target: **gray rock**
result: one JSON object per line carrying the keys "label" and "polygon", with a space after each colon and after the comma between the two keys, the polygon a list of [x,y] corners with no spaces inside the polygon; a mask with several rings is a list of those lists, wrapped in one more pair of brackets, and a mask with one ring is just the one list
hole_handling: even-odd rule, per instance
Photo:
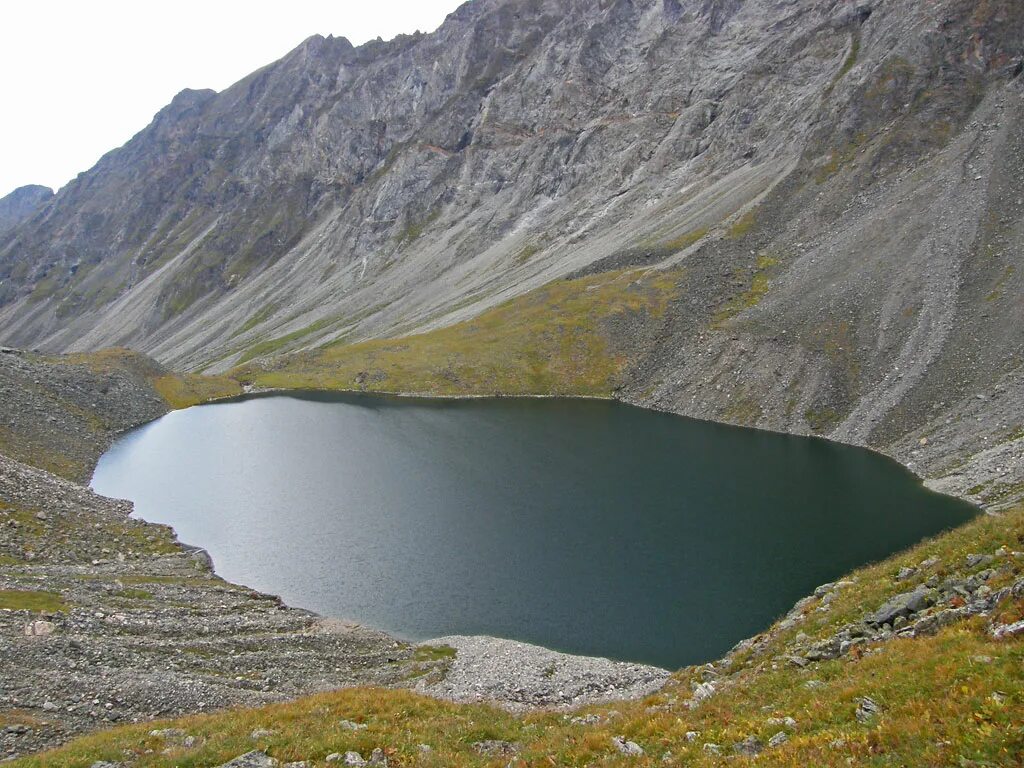
{"label": "gray rock", "polygon": [[913,590],[896,595],[882,605],[877,611],[865,617],[865,623],[876,626],[890,624],[899,616],[907,617],[935,603],[935,597],[933,592],[925,587],[920,586]]}
{"label": "gray rock", "polygon": [[903,581],[910,578],[915,575],[918,571],[918,569],[913,567],[902,567],[899,571],[895,577],[896,581]]}
{"label": "gray rock", "polygon": [[628,756],[640,756],[644,754],[644,750],[636,743],[628,740],[623,736],[617,736],[612,738],[612,745],[622,754]]}
{"label": "gray rock", "polygon": [[218,768],[277,768],[280,762],[261,751],[251,751],[223,764]]}
{"label": "gray rock", "polygon": [[355,731],[359,731],[367,729],[368,725],[359,723],[345,719],[341,719],[338,724],[342,730]]}
{"label": "gray rock", "polygon": [[992,628],[991,633],[992,637],[996,639],[1003,639],[1011,637],[1015,637],[1024,633],[1024,620],[1020,620],[1009,624],[1000,624]]}
{"label": "gray rock", "polygon": [[768,740],[768,747],[773,748],[780,746],[788,741],[788,735],[783,731],[779,731]]}
{"label": "gray rock", "polygon": [[502,740],[485,740],[473,743],[473,747],[479,754],[489,756],[513,756],[519,753],[520,748],[519,744]]}
{"label": "gray rock", "polygon": [[738,754],[752,756],[760,754],[764,749],[764,743],[752,735],[733,745],[733,751]]}
{"label": "gray rock", "polygon": [[866,723],[870,721],[880,713],[881,709],[875,701],[868,697],[862,697],[859,701],[858,705],[855,711],[855,716],[858,722],[862,723]]}

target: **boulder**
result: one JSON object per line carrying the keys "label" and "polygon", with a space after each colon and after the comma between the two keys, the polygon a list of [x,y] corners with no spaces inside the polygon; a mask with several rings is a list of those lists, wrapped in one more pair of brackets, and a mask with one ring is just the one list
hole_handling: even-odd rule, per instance
{"label": "boulder", "polygon": [[887,601],[875,612],[865,617],[865,623],[875,626],[887,624],[891,625],[898,616],[908,617],[935,603],[935,596],[933,592],[925,587],[921,586],[913,590],[896,595]]}

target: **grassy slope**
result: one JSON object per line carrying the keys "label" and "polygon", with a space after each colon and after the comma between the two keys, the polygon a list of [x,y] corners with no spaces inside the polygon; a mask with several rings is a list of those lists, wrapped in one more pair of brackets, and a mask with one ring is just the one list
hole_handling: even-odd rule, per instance
{"label": "grassy slope", "polygon": [[[378,746],[390,751],[391,765],[507,765],[508,759],[478,755],[472,743],[491,738],[521,743],[521,765],[661,765],[664,752],[671,751],[675,764],[822,766],[871,765],[1020,765],[1024,744],[1024,639],[993,640],[988,631],[989,618],[979,617],[947,628],[932,638],[894,640],[865,648],[865,653],[800,669],[773,660],[797,632],[826,636],[893,593],[913,587],[914,580],[897,585],[892,579],[897,569],[935,555],[942,560],[934,574],[961,567],[967,553],[1019,548],[1024,540],[1024,507],[997,517],[983,517],[888,560],[850,575],[856,585],[840,591],[827,613],[810,606],[800,626],[768,631],[768,649],[756,657],[737,653],[720,692],[693,711],[684,706],[692,683],[700,679],[700,667],[681,670],[667,689],[642,701],[608,707],[590,708],[608,718],[598,725],[573,725],[557,712],[515,716],[484,706],[466,706],[438,702],[403,691],[349,689],[273,706],[121,728],[91,735],[53,752],[16,761],[18,768],[90,765],[93,760],[131,760],[139,766],[214,766],[259,746],[281,760],[310,760],[321,764],[329,753],[354,749],[365,755]],[[732,755],[732,745],[753,734],[765,741],[780,730],[788,730],[789,741],[754,758]],[[200,738],[194,749],[170,748],[148,733],[155,727],[180,727]],[[882,713],[867,723],[858,722],[854,712],[862,696],[869,696],[882,707]],[[647,750],[644,757],[623,757],[610,740],[622,734]],[[1024,616],[1024,601],[1007,601],[999,607],[997,619],[1008,622]],[[364,722],[370,727],[356,733],[337,726],[340,718]],[[1004,573],[995,586],[1021,575],[1024,559],[1008,558],[1017,574]],[[249,734],[258,727],[275,730],[276,734],[254,741]],[[795,729],[771,724],[768,718],[794,717]],[[722,745],[721,757],[703,748],[705,741]],[[422,754],[417,745],[430,744],[433,752]],[[687,740],[687,731],[700,731],[698,739]]]}
{"label": "grassy slope", "polygon": [[423,334],[394,339],[375,340],[287,356],[281,361],[254,363],[235,372],[240,379],[268,387],[412,392],[439,395],[491,394],[517,395],[542,394],[610,396],[629,355],[615,347],[613,324],[641,314],[659,316],[676,293],[680,272],[619,271],[570,280],[556,281],[462,323]]}

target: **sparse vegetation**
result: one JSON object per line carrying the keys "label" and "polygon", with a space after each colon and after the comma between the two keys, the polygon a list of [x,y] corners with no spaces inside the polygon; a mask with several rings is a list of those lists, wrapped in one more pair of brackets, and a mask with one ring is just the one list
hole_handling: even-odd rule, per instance
{"label": "sparse vegetation", "polygon": [[257,364],[236,370],[237,378],[267,387],[413,392],[446,395],[479,393],[513,395],[538,394],[610,395],[629,352],[617,349],[611,323],[632,314],[660,315],[675,294],[680,273],[665,271],[620,271],[571,280],[556,281],[457,325],[418,335],[338,346],[293,355],[264,367]]}
{"label": "sparse vegetation", "polygon": [[169,374],[153,378],[152,383],[157,392],[173,410],[242,394],[241,384],[227,376],[206,376],[174,374]]}
{"label": "sparse vegetation", "polygon": [[757,259],[752,270],[748,273],[750,277],[750,284],[747,290],[729,300],[718,310],[713,319],[713,325],[719,327],[727,321],[744,310],[757,306],[770,289],[770,275],[773,268],[779,264],[780,260],[763,252]]}
{"label": "sparse vegetation", "polygon": [[58,593],[47,591],[6,589],[0,591],[0,609],[13,610],[24,610],[36,612],[62,612],[67,611],[69,607]]}

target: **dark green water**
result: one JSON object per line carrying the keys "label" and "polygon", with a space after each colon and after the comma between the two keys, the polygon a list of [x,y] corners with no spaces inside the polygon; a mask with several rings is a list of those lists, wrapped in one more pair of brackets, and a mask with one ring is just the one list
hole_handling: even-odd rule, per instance
{"label": "dark green water", "polygon": [[740,639],[755,634],[817,585],[972,517],[971,506],[927,491],[901,465],[873,453],[828,442],[715,425],[608,402],[568,400],[425,401],[365,396],[302,395],[258,397],[175,412],[118,440],[97,466],[92,486],[101,493],[134,499],[139,517],[175,526],[182,540],[209,549],[219,574],[327,615],[353,619],[409,639],[480,633],[519,639],[563,650],[676,667],[715,658]]}

